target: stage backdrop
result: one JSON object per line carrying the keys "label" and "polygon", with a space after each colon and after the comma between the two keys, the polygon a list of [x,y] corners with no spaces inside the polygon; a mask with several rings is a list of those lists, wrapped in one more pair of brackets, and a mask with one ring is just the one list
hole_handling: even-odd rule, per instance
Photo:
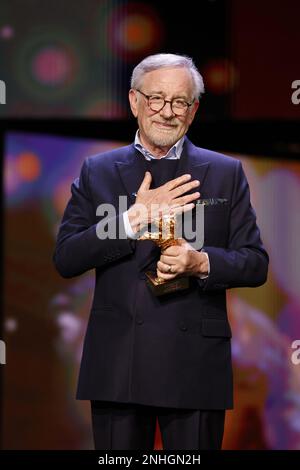
{"label": "stage backdrop", "polygon": [[[92,449],[89,403],[74,400],[83,338],[92,297],[94,283],[92,271],[71,280],[61,279],[51,263],[57,229],[70,193],[70,184],[78,176],[85,157],[123,145],[123,143],[101,140],[93,141],[23,133],[7,133],[5,141],[5,245],[4,288],[5,292],[4,337],[7,348],[7,363],[4,367],[4,413],[3,417],[4,449]],[[268,284],[256,289],[237,289],[228,291],[229,313],[233,331],[232,345],[235,379],[235,410],[227,413],[224,449],[300,449],[300,366],[292,361],[292,342],[300,337],[300,257],[299,242],[300,220],[299,208],[300,192],[300,163],[283,161],[245,155],[234,155],[241,159],[250,184],[252,203],[255,207],[264,242],[271,258]],[[157,434],[156,447],[160,448],[160,440]]]}

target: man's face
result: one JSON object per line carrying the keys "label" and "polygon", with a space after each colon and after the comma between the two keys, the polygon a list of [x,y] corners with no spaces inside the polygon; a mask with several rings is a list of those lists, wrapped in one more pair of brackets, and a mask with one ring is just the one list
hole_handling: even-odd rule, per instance
{"label": "man's face", "polygon": [[[179,116],[172,111],[170,103],[166,103],[164,107],[158,112],[153,111],[148,107],[147,100],[142,94],[135,90],[131,89],[129,93],[129,98],[132,112],[138,121],[141,141],[149,150],[159,148],[171,148],[187,131],[194,118],[199,102],[195,101],[188,109],[185,115]],[[182,99],[189,103],[193,102],[193,88],[192,79],[188,70],[184,68],[164,68],[149,72],[144,75],[140,90],[147,95],[151,95],[160,96],[167,100],[178,98]]]}

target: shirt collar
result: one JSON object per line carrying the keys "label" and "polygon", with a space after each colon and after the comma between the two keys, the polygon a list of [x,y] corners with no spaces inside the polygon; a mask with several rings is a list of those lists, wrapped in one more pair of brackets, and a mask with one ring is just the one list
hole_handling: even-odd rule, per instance
{"label": "shirt collar", "polygon": [[[164,156],[160,158],[173,159],[180,159],[182,153],[185,136],[184,136],[180,139],[179,139],[167,153],[165,156]],[[157,159],[157,157],[153,156],[142,144],[139,137],[139,131],[138,129],[135,136],[134,145],[134,146],[145,158],[147,160]]]}

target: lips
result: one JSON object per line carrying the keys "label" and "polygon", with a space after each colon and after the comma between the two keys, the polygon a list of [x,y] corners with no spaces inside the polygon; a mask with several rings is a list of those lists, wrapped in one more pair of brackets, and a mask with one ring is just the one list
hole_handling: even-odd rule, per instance
{"label": "lips", "polygon": [[172,125],[167,123],[163,123],[154,121],[154,124],[161,129],[163,129],[170,130],[175,129],[176,125]]}

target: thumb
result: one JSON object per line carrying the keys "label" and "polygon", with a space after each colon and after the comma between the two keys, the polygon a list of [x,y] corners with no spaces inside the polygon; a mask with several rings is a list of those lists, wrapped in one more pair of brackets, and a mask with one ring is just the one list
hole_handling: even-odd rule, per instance
{"label": "thumb", "polygon": [[150,172],[146,171],[145,174],[144,178],[139,189],[139,190],[143,191],[151,189],[150,188],[150,187],[152,180],[152,176]]}

